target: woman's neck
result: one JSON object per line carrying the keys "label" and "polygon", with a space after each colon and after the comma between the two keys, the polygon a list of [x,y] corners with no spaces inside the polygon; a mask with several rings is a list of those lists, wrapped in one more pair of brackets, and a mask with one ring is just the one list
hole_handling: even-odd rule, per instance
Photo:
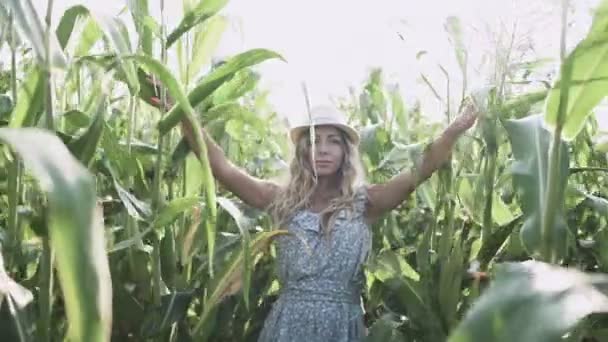
{"label": "woman's neck", "polygon": [[319,177],[312,197],[313,202],[318,202],[325,203],[329,202],[333,198],[339,196],[340,190],[340,186],[337,177]]}

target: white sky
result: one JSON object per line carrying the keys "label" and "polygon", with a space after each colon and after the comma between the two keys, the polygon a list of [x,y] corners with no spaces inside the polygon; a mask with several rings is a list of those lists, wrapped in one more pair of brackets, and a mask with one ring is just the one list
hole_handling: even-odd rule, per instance
{"label": "white sky", "polygon": [[[443,26],[447,16],[456,15],[466,27],[479,29],[477,33],[470,31],[465,33],[472,65],[480,64],[482,54],[492,48],[483,30],[484,24],[496,31],[502,25],[512,27],[516,22],[518,35],[532,40],[538,57],[558,57],[560,19],[559,0],[304,0],[231,0],[222,13],[232,19],[233,26],[224,36],[217,52],[219,56],[231,55],[256,47],[267,48],[281,53],[289,62],[270,61],[262,63],[263,84],[271,89],[271,100],[278,112],[291,118],[305,109],[300,82],[306,81],[313,103],[325,101],[331,96],[347,95],[348,86],[360,86],[370,67],[382,67],[388,81],[399,83],[405,99],[423,98],[423,110],[430,116],[438,116],[442,109],[431,97],[427,87],[420,82],[419,76],[422,71],[441,89],[445,89],[443,77],[436,64],[441,63],[450,73],[453,84],[459,84],[459,69]],[[570,16],[573,23],[568,38],[570,47],[583,36],[591,22],[588,9],[599,0],[576,0],[576,10]],[[128,0],[55,0],[55,25],[60,14],[69,6],[80,3],[94,10],[116,13],[126,4]],[[182,1],[165,0],[169,26],[174,27],[181,18]],[[160,0],[148,0],[153,13],[158,19]],[[41,14],[45,12],[47,0],[32,0]],[[421,50],[428,51],[427,57],[416,61],[416,53]],[[472,78],[473,85],[481,85],[484,80]],[[399,38],[398,31],[405,39]]]}

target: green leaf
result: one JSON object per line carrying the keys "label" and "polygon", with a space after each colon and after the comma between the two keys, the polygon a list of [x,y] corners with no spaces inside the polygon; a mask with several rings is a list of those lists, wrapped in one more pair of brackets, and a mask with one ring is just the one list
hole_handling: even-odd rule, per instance
{"label": "green leaf", "polygon": [[56,30],[57,39],[62,50],[65,50],[68,42],[73,32],[76,22],[79,17],[88,17],[89,13],[88,9],[81,5],[76,5],[71,7],[67,10],[64,13]]}
{"label": "green leaf", "polygon": [[121,201],[125,207],[127,211],[130,216],[137,220],[144,221],[148,220],[152,216],[152,212],[149,204],[142,201],[137,198],[123,187],[119,183],[115,178],[114,181],[114,186]]}
{"label": "green leaf", "polygon": [[203,181],[200,165],[194,154],[188,154],[185,160],[186,176],[186,191],[184,195],[187,197],[197,196],[200,194],[201,188]]}
{"label": "green leaf", "polygon": [[18,92],[18,100],[15,106],[9,122],[9,127],[16,128],[26,126],[35,126],[42,112],[44,98],[43,94],[44,90],[44,84],[41,71],[38,67],[34,67],[29,72],[26,80],[22,83]]}
{"label": "green leaf", "polygon": [[[35,53],[42,64],[46,64],[47,58],[47,54],[45,44],[46,29],[31,0],[6,0],[5,4],[12,12],[20,32],[32,45]],[[65,69],[68,65],[66,58],[61,49],[57,40],[57,36],[54,33],[50,35],[50,61],[52,66],[61,69]]]}
{"label": "green leaf", "polygon": [[452,251],[448,258],[442,259],[440,264],[439,287],[438,297],[440,310],[449,330],[450,330],[457,324],[457,313],[462,285],[462,275],[464,271],[463,265],[464,261],[461,244],[459,239],[453,239]]}
{"label": "green leaf", "polygon": [[386,250],[381,252],[378,256],[374,258],[372,264],[371,262],[370,270],[378,280],[384,281],[392,277],[406,277],[417,282],[420,278],[419,274],[408,264],[404,257],[390,250]]}
{"label": "green leaf", "polygon": [[116,179],[124,179],[129,176],[133,176],[137,174],[138,169],[136,160],[120,143],[120,138],[111,126],[106,121],[101,145],[104,152],[103,154],[106,159],[106,162],[110,162],[113,170],[115,170],[119,173],[112,176]]}
{"label": "green leaf", "polygon": [[81,163],[86,166],[90,166],[93,160],[98,147],[101,141],[105,125],[104,115],[105,109],[105,105],[104,101],[101,101],[95,118],[85,133],[77,139],[70,143],[68,147]]}
{"label": "green leaf", "polygon": [[207,104],[207,108],[224,104],[238,99],[255,88],[260,78],[258,74],[248,69],[245,69],[235,73],[234,77],[224,83],[216,90],[213,93],[203,104]]}
{"label": "green leaf", "polygon": [[534,106],[547,98],[548,90],[541,90],[523,94],[508,100],[500,104],[498,109],[496,111],[501,117],[506,118],[521,118],[528,115]]}
{"label": "green leaf", "polygon": [[[194,328],[194,335],[198,336],[203,333],[202,329],[208,322],[215,307],[225,298],[238,290],[241,285],[241,278],[245,256],[244,248],[232,255],[225,268],[223,268],[221,274],[216,275],[215,279],[208,289],[208,295],[199,321]],[[248,250],[251,253],[252,261],[254,256],[264,252],[275,237],[288,234],[290,233],[284,230],[273,230],[275,231],[260,233],[250,243]]]}
{"label": "green leaf", "polygon": [[186,13],[178,25],[167,37],[166,44],[167,48],[171,47],[181,36],[195,26],[204,22],[213,16],[223,8],[228,2],[228,0],[208,0],[204,1],[200,1],[197,7]]}
{"label": "green leaf", "polygon": [[117,58],[120,66],[120,70],[125,74],[127,84],[132,94],[136,94],[139,93],[139,81],[136,68],[133,61],[123,58],[124,57],[133,55],[127,28],[123,21],[119,18],[110,16],[100,13],[91,13],[108,39],[113,49],[117,54]]}
{"label": "green leaf", "polygon": [[86,21],[82,30],[80,34],[80,39],[76,45],[74,49],[73,55],[80,57],[87,55],[93,46],[103,37],[103,33],[96,21],[93,18],[89,17]]}
{"label": "green leaf", "polygon": [[252,267],[251,262],[251,253],[249,249],[249,245],[251,240],[249,232],[251,222],[230,199],[223,197],[218,197],[218,202],[230,215],[236,222],[241,234],[243,243],[243,267],[244,279],[242,282],[242,286],[244,290],[243,295],[246,308],[249,308],[249,296],[251,281],[251,271]]}
{"label": "green leaf", "polygon": [[[181,85],[173,76],[166,67],[152,57],[141,55],[132,57],[137,61],[152,71],[152,73],[158,77],[163,85],[166,86],[170,94],[177,102],[179,107],[183,109],[186,114],[186,118],[194,131],[196,143],[200,152],[197,156],[202,167],[205,192],[206,209],[209,214],[206,221],[207,233],[208,254],[210,265],[213,265],[213,261],[216,232],[215,224],[217,215],[215,182],[207,156],[206,144],[203,140],[201,129],[195,118],[194,110],[185,94],[184,90]],[[213,273],[211,266],[209,271]]]}
{"label": "green leaf", "polygon": [[198,197],[187,197],[175,199],[162,208],[156,217],[153,224],[154,228],[159,228],[164,227],[172,223],[179,217],[181,213],[190,209],[200,203],[201,199]]}
{"label": "green leaf", "polygon": [[[532,254],[539,252],[541,245],[541,221],[546,203],[546,192],[548,172],[548,153],[552,138],[552,134],[543,127],[543,118],[539,114],[521,119],[504,121],[504,126],[507,131],[515,160],[512,166],[513,181],[520,196],[520,205],[525,219],[520,234],[525,247]],[[569,157],[569,153],[565,142],[560,142],[561,156],[558,166],[558,176],[556,184],[559,190],[553,200],[557,202],[556,211],[552,213],[555,217],[552,238],[557,246],[556,250],[558,255],[564,255],[567,244],[567,237],[568,233],[564,213],[564,190],[567,184]]]}
{"label": "green leaf", "polygon": [[148,0],[128,0],[128,5],[135,24],[136,29],[139,37],[139,46],[144,53],[151,56],[153,55],[153,31],[150,26],[146,21],[154,20],[149,14],[149,5]]}
{"label": "green leaf", "polygon": [[553,129],[557,124],[561,87],[561,79],[567,67],[572,67],[571,79],[565,86],[569,88],[562,133],[563,138],[568,141],[574,139],[583,128],[587,118],[591,112],[608,93],[608,1],[605,0],[597,7],[592,26],[588,34],[567,57],[562,64],[562,68],[560,77],[547,96],[545,111],[545,121]]}
{"label": "green leaf", "polygon": [[[203,78],[202,82],[193,89],[188,95],[188,100],[191,105],[196,107],[226,81],[233,77],[236,72],[243,69],[271,58],[277,58],[284,60],[280,55],[272,51],[261,49],[253,49],[235,56],[231,58],[224,64],[215,69]],[[184,114],[184,108],[180,105],[172,108],[169,112],[158,124],[158,128],[161,135],[165,135],[170,130],[178,124]]]}
{"label": "green leaf", "polygon": [[[461,200],[461,202],[468,213],[477,224],[482,225],[483,221],[483,213],[484,199],[483,197],[475,196],[475,193],[472,188],[469,179],[462,179],[458,185],[458,195]],[[515,217],[513,212],[511,210],[504,202],[497,192],[493,192],[492,219],[498,226],[503,226],[513,221]]]}
{"label": "green leaf", "polygon": [[192,80],[198,75],[202,67],[210,62],[213,53],[219,44],[221,38],[228,24],[228,20],[226,18],[219,16],[214,16],[208,20],[202,29],[196,33],[194,42],[191,60],[188,66],[189,73],[188,77]]}
{"label": "green leaf", "polygon": [[586,274],[574,269],[566,269],[535,261],[527,261],[522,263],[508,263],[499,265],[496,279],[467,313],[463,320],[450,336],[447,342],[469,342],[486,341],[505,342],[509,341],[528,342],[550,342],[557,341],[583,318],[592,313],[608,312],[608,299],[604,292],[608,285],[607,275]]}
{"label": "green leaf", "polygon": [[40,183],[42,189],[48,192],[49,210],[48,218],[50,241],[56,257],[55,261],[68,319],[68,329],[67,338],[74,341],[109,341],[111,331],[112,291],[108,261],[105,252],[105,242],[102,211],[96,204],[95,184],[92,175],[75,159],[57,136],[47,131],[33,128],[14,129],[10,128],[0,128],[0,139],[8,143],[22,158],[27,169],[31,170]]}
{"label": "green leaf", "polygon": [[73,127],[78,128],[83,128],[88,127],[91,123],[91,118],[86,114],[78,110],[70,110],[61,115],[65,120],[67,124]]}
{"label": "green leaf", "polygon": [[373,323],[369,330],[369,334],[366,337],[364,341],[369,342],[393,342],[406,341],[398,329],[400,323],[396,322],[386,315],[386,316],[381,317]]}

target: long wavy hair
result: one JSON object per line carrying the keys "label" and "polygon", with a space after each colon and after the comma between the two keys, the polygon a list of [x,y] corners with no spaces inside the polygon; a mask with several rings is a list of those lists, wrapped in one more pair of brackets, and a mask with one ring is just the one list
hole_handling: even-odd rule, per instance
{"label": "long wavy hair", "polygon": [[[295,146],[295,154],[290,163],[288,179],[280,189],[273,202],[269,205],[268,211],[277,227],[284,227],[297,211],[304,209],[309,209],[312,204],[311,197],[317,186],[313,166],[310,162],[310,140],[308,131],[304,131],[299,137]],[[339,129],[343,151],[343,159],[338,171],[340,184],[338,197],[331,200],[327,208],[320,212],[321,218],[321,228],[323,235],[327,236],[333,227],[336,215],[340,210],[345,209],[348,213],[352,213],[355,197],[355,191],[357,187],[363,185],[363,170],[357,146],[349,139],[346,133]]]}

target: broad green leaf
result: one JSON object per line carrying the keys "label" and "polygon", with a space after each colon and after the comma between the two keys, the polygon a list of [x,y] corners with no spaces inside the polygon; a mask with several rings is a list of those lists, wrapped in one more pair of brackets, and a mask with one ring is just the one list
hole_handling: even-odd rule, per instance
{"label": "broad green leaf", "polygon": [[243,297],[245,302],[245,306],[249,309],[249,296],[251,281],[251,254],[249,250],[250,237],[249,230],[252,222],[243,214],[233,201],[225,197],[218,197],[218,202],[222,207],[223,209],[227,211],[237,224],[241,234],[243,243],[243,267],[244,279],[242,282],[242,286],[244,290]]}
{"label": "broad green leaf", "polygon": [[[552,139],[552,134],[543,127],[543,118],[539,114],[521,119],[504,121],[504,126],[507,131],[511,145],[515,161],[512,166],[513,181],[520,196],[520,204],[524,217],[524,222],[521,231],[521,238],[527,250],[531,253],[539,252],[541,245],[541,222],[544,211],[547,205],[546,198],[548,179],[548,159],[549,149]],[[569,159],[569,154],[566,144],[562,142],[559,147],[561,151],[561,156],[558,166],[558,177],[556,183],[558,189],[556,196],[552,200],[557,202],[556,211],[552,214],[555,218],[551,236],[558,256],[563,256],[567,245],[568,232],[564,214],[564,191],[567,183]]]}
{"label": "broad green leaf", "polygon": [[122,187],[116,179],[114,179],[114,186],[121,201],[125,207],[127,211],[130,216],[137,220],[144,221],[148,220],[152,216],[152,212],[149,204],[139,199]]}
{"label": "broad green leaf", "polygon": [[248,69],[245,69],[238,72],[229,80],[216,89],[203,103],[208,108],[228,103],[241,97],[255,88],[260,78],[258,74]]}
{"label": "broad green leaf", "polygon": [[496,112],[503,118],[521,118],[528,115],[532,109],[534,105],[538,104],[547,98],[548,90],[538,90],[540,91],[531,92],[523,94],[508,100],[500,104]]}
{"label": "broad green leaf", "polygon": [[86,21],[80,34],[80,39],[75,45],[73,55],[78,57],[82,57],[87,55],[92,48],[104,35],[101,29],[97,23],[93,18],[89,17]]}
{"label": "broad green leaf", "polygon": [[190,154],[185,158],[186,178],[186,191],[185,196],[188,197],[197,196],[200,194],[203,181],[200,165],[194,154]]}
{"label": "broad green leaf", "polygon": [[590,31],[586,37],[579,43],[562,64],[562,69],[556,85],[552,88],[547,97],[545,111],[545,120],[548,125],[554,128],[557,124],[562,79],[568,67],[572,67],[571,76],[564,86],[568,87],[567,104],[565,111],[562,135],[568,141],[574,139],[583,128],[587,118],[598,104],[608,93],[608,1],[603,0],[597,8]]}
{"label": "broad green leaf", "polygon": [[417,282],[421,276],[411,267],[404,257],[393,251],[385,250],[380,253],[375,259],[374,257],[369,270],[375,275],[373,276],[381,281],[384,281],[392,277],[406,277]]}
{"label": "broad green leaf", "polygon": [[441,341],[445,340],[445,335],[439,318],[432,309],[432,304],[427,295],[428,289],[425,287],[423,282],[417,282],[404,277],[394,277],[383,282],[384,292],[383,300],[386,305],[393,310],[396,308],[410,319],[426,333],[429,341]]}
{"label": "broad green leaf", "polygon": [[188,78],[191,80],[195,79],[201,70],[202,67],[210,62],[213,53],[219,44],[221,38],[228,24],[228,20],[221,16],[214,16],[208,20],[202,29],[196,33],[193,48],[191,60],[188,66]]}
{"label": "broad green leaf", "polygon": [[509,341],[528,342],[550,342],[557,341],[583,318],[590,314],[608,311],[608,299],[605,293],[608,283],[608,276],[598,274],[586,274],[574,269],[568,269],[533,261],[527,261],[520,263],[508,263],[500,265],[495,280],[467,313],[463,320],[450,336],[448,342],[478,342],[486,341],[505,342]]}
{"label": "broad green leaf", "polygon": [[[150,227],[136,234],[130,238],[121,241],[113,245],[107,252],[109,254],[113,253],[129,248],[133,246],[137,246],[141,245],[143,239],[147,234],[151,232],[153,227]],[[151,247],[150,250],[144,248],[144,251],[151,252]]]}
{"label": "broad green leaf", "polygon": [[[39,16],[34,5],[31,0],[6,0],[5,4],[10,11],[12,11],[16,23],[19,30],[27,40],[31,43],[38,58],[44,65],[47,60],[47,54],[45,46],[45,42],[46,28]],[[52,66],[57,68],[64,69],[67,67],[67,60],[61,49],[57,40],[57,36],[53,33],[49,35],[50,53],[50,61]]]}
{"label": "broad green leaf", "polygon": [[22,83],[18,93],[18,100],[15,106],[9,122],[9,127],[16,128],[26,126],[35,126],[42,112],[44,98],[43,94],[44,90],[44,84],[41,70],[37,67],[33,67],[29,72],[27,79]]}
{"label": "broad green leaf", "polygon": [[133,61],[124,58],[122,58],[133,54],[127,29],[125,23],[119,18],[110,16],[100,13],[92,13],[93,16],[106,36],[117,55],[121,71],[125,74],[127,84],[132,94],[136,94],[139,93],[139,82],[136,68]]}
{"label": "broad green leaf", "polygon": [[[482,197],[476,196],[471,186],[471,182],[465,178],[460,181],[458,185],[458,195],[461,200],[461,202],[468,213],[477,224],[482,225],[483,221],[483,214],[484,198]],[[500,226],[506,225],[515,218],[514,214],[508,206],[504,202],[497,192],[493,192],[492,216],[493,222]]]}
{"label": "broad green leaf", "polygon": [[393,321],[389,316],[381,317],[373,323],[369,330],[369,334],[366,337],[364,341],[369,342],[396,342],[405,341],[405,340],[398,328],[401,323]]}
{"label": "broad green leaf", "polygon": [[160,210],[155,219],[153,225],[156,228],[160,228],[168,225],[174,222],[180,215],[182,213],[190,209],[195,206],[201,202],[201,198],[197,197],[185,197],[181,198],[175,199],[170,202]]}
{"label": "broad green leaf", "polygon": [[71,110],[61,115],[65,120],[67,124],[73,127],[78,128],[83,128],[88,127],[91,123],[91,118],[86,114],[78,110]]}
{"label": "broad green leaf", "polygon": [[178,25],[167,37],[166,44],[167,48],[171,47],[179,38],[193,27],[202,23],[213,16],[223,8],[228,2],[228,0],[208,0],[204,1],[200,1],[198,5],[192,10],[184,14],[184,16]]}
{"label": "broad green leaf", "polygon": [[103,100],[99,106],[95,118],[85,133],[68,145],[71,151],[82,164],[88,167],[93,160],[98,147],[101,141],[105,125],[104,115],[105,109],[105,104]]}
{"label": "broad green leaf", "polygon": [[[157,76],[173,98],[177,101],[179,107],[182,107],[186,114],[186,118],[194,131],[196,143],[200,152],[197,156],[201,165],[203,173],[206,207],[206,209],[209,214],[206,221],[207,233],[208,255],[211,266],[213,265],[213,261],[216,232],[215,224],[217,215],[215,183],[207,156],[206,144],[203,139],[201,129],[195,117],[194,111],[181,85],[170,72],[169,70],[158,61],[151,57],[143,55],[134,56],[135,60],[151,70],[153,74]],[[210,266],[210,272],[213,273],[213,269]]]}
{"label": "broad green leaf", "polygon": [[68,319],[68,327],[67,338],[74,341],[109,341],[111,332],[112,291],[109,267],[105,251],[105,242],[102,212],[100,207],[96,206],[95,184],[91,174],[75,159],[57,136],[47,131],[33,128],[14,129],[10,128],[0,128],[0,139],[8,143],[23,160],[27,169],[31,170],[43,189],[48,192],[49,210],[48,217],[50,241],[56,257],[55,261]]}
{"label": "broad green leaf", "polygon": [[147,20],[154,20],[149,14],[149,5],[148,0],[128,0],[128,5],[132,16],[135,23],[135,27],[137,31],[139,38],[139,46],[144,53],[144,54],[152,56],[153,52],[153,34],[150,25],[145,24]]}
{"label": "broad green leaf", "polygon": [[[224,64],[215,69],[203,78],[202,82],[193,89],[188,95],[189,102],[192,106],[196,107],[226,81],[233,77],[236,72],[243,69],[259,63],[268,59],[277,58],[284,60],[279,54],[265,49],[253,49],[235,56],[231,58]],[[169,112],[158,124],[158,128],[161,135],[168,133],[174,127],[178,124],[184,114],[183,105],[176,105]]]}
{"label": "broad green leaf", "polygon": [[398,143],[394,142],[391,150],[386,153],[380,163],[378,164],[377,169],[389,168],[400,169],[413,164],[422,154],[425,144],[423,143],[416,143],[405,145]]}
{"label": "broad green leaf", "polygon": [[462,254],[461,240],[452,238],[452,250],[448,258],[440,259],[439,292],[438,291],[439,307],[443,317],[447,324],[450,330],[457,324],[457,313],[462,284],[462,275],[464,271],[464,258]]}
{"label": "broad green leaf", "polygon": [[112,176],[116,179],[124,179],[130,176],[135,176],[137,173],[137,164],[136,160],[120,143],[120,138],[115,130],[106,121],[101,144],[103,150],[103,154],[106,159],[106,161],[111,163],[112,170],[114,170],[118,173]]}
{"label": "broad green leaf", "polygon": [[65,11],[56,30],[57,39],[62,50],[66,50],[65,49],[72,34],[76,23],[79,17],[88,17],[89,12],[87,8],[81,5],[76,5],[71,7]]}
{"label": "broad green leaf", "polygon": [[250,227],[252,223],[250,219],[246,217],[243,213],[231,199],[222,196],[218,196],[217,200],[219,205],[225,210],[229,213],[236,223],[240,231],[243,236],[248,236]]}
{"label": "broad green leaf", "polygon": [[[218,304],[226,297],[236,292],[241,286],[241,277],[243,272],[244,254],[244,248],[231,257],[225,268],[222,269],[221,274],[217,274],[212,284],[208,289],[208,293],[200,320],[196,325],[194,329],[194,336],[198,336],[203,333],[202,329],[208,322],[210,315]],[[286,230],[274,230],[269,232],[259,233],[250,243],[249,249],[252,259],[254,256],[264,252],[275,237],[288,234]]]}
{"label": "broad green leaf", "polygon": [[217,120],[221,120],[225,122],[232,120],[237,120],[255,127],[256,129],[263,130],[264,128],[265,122],[258,117],[254,112],[235,102],[229,102],[231,103],[226,103],[215,106],[205,111],[202,120],[203,124],[208,124],[213,121]]}

